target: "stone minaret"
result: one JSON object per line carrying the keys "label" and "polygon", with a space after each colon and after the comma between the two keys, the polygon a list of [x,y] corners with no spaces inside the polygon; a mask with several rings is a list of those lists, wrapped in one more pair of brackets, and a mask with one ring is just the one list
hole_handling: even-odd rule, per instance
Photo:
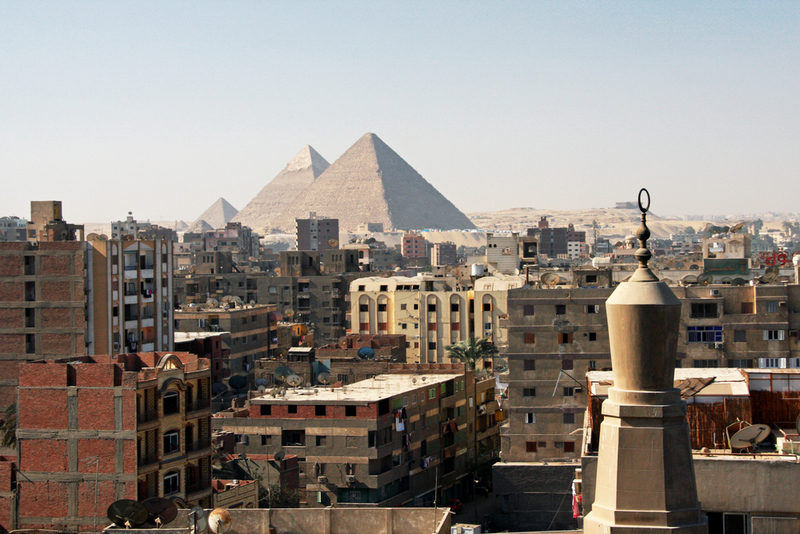
{"label": "stone minaret", "polygon": [[[708,533],[707,519],[699,508],[685,404],[673,384],[681,304],[666,284],[658,279],[646,265],[652,254],[646,247],[650,233],[646,224],[646,215],[650,202],[649,193],[643,188],[638,196],[643,221],[637,233],[641,244],[635,255],[640,265],[628,282],[620,284],[606,303],[614,384],[602,408],[604,419],[601,425],[595,501],[584,522],[584,533],[628,534],[668,532],[672,534]],[[642,193],[647,196],[647,207],[642,205]]]}

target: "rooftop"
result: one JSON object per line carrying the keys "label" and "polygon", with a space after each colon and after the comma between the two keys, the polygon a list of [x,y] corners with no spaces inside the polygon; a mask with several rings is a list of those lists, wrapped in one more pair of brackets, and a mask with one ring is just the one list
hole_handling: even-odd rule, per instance
{"label": "rooftop", "polygon": [[433,387],[454,379],[464,377],[464,374],[454,373],[446,374],[382,374],[375,377],[338,388],[330,388],[322,387],[287,389],[284,395],[273,396],[268,393],[250,400],[251,404],[315,404],[322,403],[331,404],[372,403],[389,398],[424,387]]}

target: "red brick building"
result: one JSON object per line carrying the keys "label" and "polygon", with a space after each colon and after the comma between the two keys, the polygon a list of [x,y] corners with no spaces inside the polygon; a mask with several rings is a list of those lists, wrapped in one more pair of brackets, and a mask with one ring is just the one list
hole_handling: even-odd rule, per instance
{"label": "red brick building", "polygon": [[107,507],[116,500],[125,498],[139,500],[161,495],[182,505],[211,505],[210,380],[209,361],[187,353],[141,353],[110,356],[85,357],[73,362],[34,362],[20,364],[18,396],[18,459],[16,528],[43,528],[76,529],[94,527],[96,518],[102,526]]}

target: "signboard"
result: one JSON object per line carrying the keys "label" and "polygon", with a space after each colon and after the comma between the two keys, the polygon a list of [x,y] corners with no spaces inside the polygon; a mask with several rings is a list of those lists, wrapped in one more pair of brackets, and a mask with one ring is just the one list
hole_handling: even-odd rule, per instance
{"label": "signboard", "polygon": [[772,266],[776,265],[783,266],[792,265],[792,256],[784,252],[771,251],[773,252],[761,252],[759,256],[761,260],[765,262],[767,266]]}
{"label": "signboard", "polygon": [[704,273],[719,276],[744,276],[749,275],[749,260],[746,258],[737,258],[733,259],[704,259]]}

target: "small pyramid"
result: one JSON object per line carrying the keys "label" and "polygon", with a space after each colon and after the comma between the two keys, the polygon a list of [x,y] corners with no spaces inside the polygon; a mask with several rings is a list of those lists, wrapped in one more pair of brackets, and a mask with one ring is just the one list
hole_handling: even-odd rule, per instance
{"label": "small pyramid", "polygon": [[200,233],[216,229],[203,219],[199,219],[194,221],[191,226],[187,227],[184,231],[188,233]]}
{"label": "small pyramid", "polygon": [[375,134],[366,133],[338,159],[293,202],[272,225],[290,232],[295,226],[295,218],[306,218],[309,212],[315,212],[321,217],[338,219],[340,231],[353,231],[360,224],[374,222],[383,223],[386,229],[475,229],[470,220]]}
{"label": "small pyramid", "polygon": [[331,165],[315,150],[308,144],[297,154],[275,178],[270,182],[233,218],[233,222],[240,222],[245,225],[260,233],[267,233],[265,228],[271,228],[273,219],[290,204],[293,200],[319,177]]}
{"label": "small pyramid", "polygon": [[199,216],[191,226],[192,227],[199,221],[203,221],[212,226],[212,229],[224,228],[228,222],[230,222],[238,212],[231,204],[227,202],[224,198],[220,197],[217,201],[212,204],[203,214]]}

